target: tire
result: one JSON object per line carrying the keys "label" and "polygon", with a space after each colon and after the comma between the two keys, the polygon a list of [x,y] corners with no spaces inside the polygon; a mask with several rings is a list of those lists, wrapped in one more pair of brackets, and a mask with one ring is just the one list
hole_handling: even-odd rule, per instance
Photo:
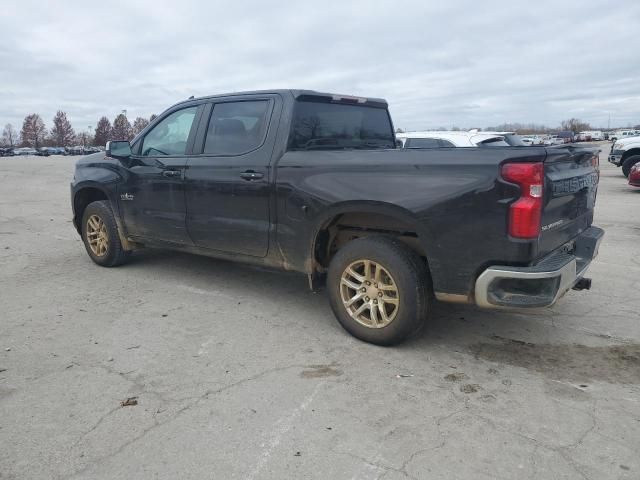
{"label": "tire", "polygon": [[[118,232],[116,221],[108,201],[96,201],[89,204],[85,210],[82,219],[82,239],[86,250],[91,259],[98,265],[106,267],[112,267],[120,265],[125,262],[128,256],[128,252],[123,249]],[[93,245],[89,238],[94,241]]]}
{"label": "tire", "polygon": [[[401,242],[393,237],[379,236],[370,236],[350,241],[337,252],[331,261],[328,271],[327,284],[331,307],[339,323],[353,336],[368,343],[386,346],[399,343],[418,331],[425,324],[433,303],[430,277],[425,261]],[[360,278],[347,273],[350,267]],[[366,274],[366,261],[370,264],[368,278]],[[371,280],[370,285],[365,285],[365,277]],[[362,292],[360,288],[365,288],[367,292]],[[346,305],[351,299],[352,305]],[[361,297],[354,301],[356,295]],[[397,287],[394,293],[392,286]]]}
{"label": "tire", "polygon": [[640,162],[640,155],[633,155],[625,159],[625,160],[622,164],[622,171],[625,177],[628,177],[631,169],[636,163]]}

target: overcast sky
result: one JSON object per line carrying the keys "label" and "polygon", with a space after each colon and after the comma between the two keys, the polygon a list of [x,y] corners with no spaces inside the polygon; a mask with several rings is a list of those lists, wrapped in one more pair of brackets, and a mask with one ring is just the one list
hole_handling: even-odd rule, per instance
{"label": "overcast sky", "polygon": [[10,121],[19,129],[26,114],[40,112],[49,128],[56,109],[65,110],[77,131],[94,125],[102,114],[112,119],[125,108],[130,119],[157,113],[186,97],[253,89],[300,88],[387,98],[396,127],[419,129],[443,126],[482,127],[508,122],[536,122],[553,126],[572,116],[606,128],[609,114],[612,127],[640,123],[640,54],[637,47],[640,28],[640,0],[607,1],[563,0],[530,2],[462,1],[315,1],[310,3],[273,1],[104,1],[4,0],[0,7],[0,126]]}

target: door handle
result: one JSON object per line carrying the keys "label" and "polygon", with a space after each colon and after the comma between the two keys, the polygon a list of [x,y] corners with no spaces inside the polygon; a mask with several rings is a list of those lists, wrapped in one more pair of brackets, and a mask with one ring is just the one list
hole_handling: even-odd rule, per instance
{"label": "door handle", "polygon": [[240,177],[246,180],[253,180],[262,179],[265,175],[262,173],[250,170],[240,173]]}
{"label": "door handle", "polygon": [[181,171],[177,170],[164,170],[162,173],[163,176],[168,177],[176,177],[181,175]]}

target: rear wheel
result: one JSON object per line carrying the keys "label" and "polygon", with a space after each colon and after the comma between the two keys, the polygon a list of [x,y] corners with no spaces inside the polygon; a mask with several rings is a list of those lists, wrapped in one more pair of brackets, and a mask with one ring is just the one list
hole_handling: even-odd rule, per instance
{"label": "rear wheel", "polygon": [[624,160],[622,164],[622,171],[626,178],[627,177],[628,177],[631,169],[636,163],[640,162],[640,155],[633,155]]}
{"label": "rear wheel", "polygon": [[82,237],[86,250],[90,257],[96,264],[107,267],[112,267],[122,264],[128,256],[128,252],[124,250],[121,244],[116,222],[110,206],[107,201],[102,200],[90,203],[85,209],[82,220]]}
{"label": "rear wheel", "polygon": [[399,343],[418,330],[424,325],[432,302],[430,278],[424,260],[398,240],[392,237],[373,236],[353,240],[340,249],[331,261],[327,278],[330,301],[334,314],[340,323],[347,331],[360,340],[380,345],[390,345]]}

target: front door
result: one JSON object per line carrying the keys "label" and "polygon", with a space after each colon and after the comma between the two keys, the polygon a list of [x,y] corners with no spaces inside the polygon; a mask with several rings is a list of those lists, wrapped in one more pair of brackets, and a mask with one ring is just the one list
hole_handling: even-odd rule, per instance
{"label": "front door", "polygon": [[195,245],[220,251],[263,257],[267,255],[270,223],[270,171],[269,166],[275,140],[277,125],[270,125],[272,118],[280,118],[273,110],[280,108],[279,97],[271,96],[258,96],[242,99],[224,99],[208,106],[202,116],[200,132],[197,137],[202,144],[193,148],[201,153],[189,158],[185,175],[188,232]]}
{"label": "front door", "polygon": [[191,133],[198,106],[191,106],[170,113],[158,122],[141,140],[142,145],[134,149],[134,154],[126,164],[127,176],[119,189],[119,205],[125,228],[129,236],[183,244],[191,244],[186,228],[185,217],[186,213],[184,189],[184,172],[192,139]]}

